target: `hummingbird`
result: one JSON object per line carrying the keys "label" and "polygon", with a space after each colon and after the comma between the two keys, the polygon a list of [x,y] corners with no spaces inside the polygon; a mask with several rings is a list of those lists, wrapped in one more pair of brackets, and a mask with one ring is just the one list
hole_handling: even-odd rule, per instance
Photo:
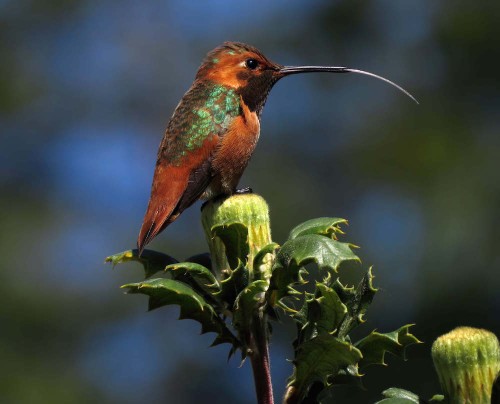
{"label": "hummingbird", "polygon": [[418,103],[414,97],[400,86],[387,79],[367,71],[337,66],[284,66],[273,62],[255,47],[237,42],[226,42],[207,54],[196,74],[194,82],[178,104],[169,122],[159,147],[149,202],[138,238],[137,244],[140,255],[146,245],[198,199],[208,200],[221,195],[230,195],[238,191],[237,185],[253,153],[260,135],[260,117],[269,92],[277,81],[284,77],[296,74],[313,72],[356,73],[370,76],[384,81],[397,88]]}

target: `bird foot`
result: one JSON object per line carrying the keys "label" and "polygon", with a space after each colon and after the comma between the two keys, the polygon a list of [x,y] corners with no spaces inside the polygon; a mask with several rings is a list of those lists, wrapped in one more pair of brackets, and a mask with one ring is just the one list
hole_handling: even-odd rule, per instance
{"label": "bird foot", "polygon": [[238,189],[234,192],[237,194],[244,194],[251,193],[249,194],[253,193],[253,191],[251,187],[244,187],[246,188]]}

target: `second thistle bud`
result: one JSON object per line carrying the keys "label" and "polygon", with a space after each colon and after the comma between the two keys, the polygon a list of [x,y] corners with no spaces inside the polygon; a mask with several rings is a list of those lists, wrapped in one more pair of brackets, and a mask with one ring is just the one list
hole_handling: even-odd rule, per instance
{"label": "second thistle bud", "polygon": [[435,341],[432,347],[432,356],[439,380],[448,402],[460,404],[490,404],[493,383],[500,370],[500,346],[497,337],[490,331],[468,327],[459,327],[440,337]]}

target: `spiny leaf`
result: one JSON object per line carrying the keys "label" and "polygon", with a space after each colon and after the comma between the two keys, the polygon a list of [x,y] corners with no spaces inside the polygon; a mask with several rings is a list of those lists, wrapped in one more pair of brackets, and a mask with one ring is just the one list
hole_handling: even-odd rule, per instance
{"label": "spiny leaf", "polygon": [[210,254],[206,252],[207,253],[202,253],[194,255],[186,259],[185,258],[185,262],[197,263],[207,268],[212,272],[212,265],[211,258]]}
{"label": "spiny leaf", "polygon": [[321,334],[325,333],[332,334],[337,328],[342,321],[347,312],[346,306],[344,305],[335,291],[324,284],[317,282],[315,294],[305,293],[306,297],[301,310],[296,313],[294,317],[302,326],[299,330],[299,335],[294,345],[296,348],[304,342]]}
{"label": "spiny leaf", "polygon": [[339,370],[355,364],[361,359],[362,355],[360,351],[351,344],[328,334],[322,334],[304,343],[300,346],[294,361],[295,369],[288,386],[293,387],[297,390],[297,396],[301,399],[306,395],[310,387],[313,383],[318,381],[327,386],[329,385],[329,377],[337,374]]}
{"label": "spiny leaf", "polygon": [[320,270],[324,270],[336,273],[341,263],[348,261],[355,261],[359,262],[361,260],[351,250],[352,245],[347,243],[343,243],[315,234],[308,234],[296,238],[285,243],[278,252],[272,274],[270,291],[275,291],[270,301],[274,303],[284,297],[296,293],[292,285],[305,283],[302,276],[307,273],[303,267],[310,263],[316,263]]}
{"label": "spiny leaf", "polygon": [[319,333],[331,333],[335,331],[347,312],[347,308],[341,301],[336,292],[331,288],[321,283],[316,283],[316,294],[312,304],[318,310],[314,310],[308,320],[310,322],[314,322]]}
{"label": "spiny leaf", "polygon": [[[280,246],[276,243],[270,243],[257,252],[254,258],[253,265],[253,271],[255,279],[262,279],[270,276],[271,270],[267,269],[272,267],[274,257],[276,253]],[[269,260],[269,255],[273,255],[273,259]]]}
{"label": "spiny leaf", "polygon": [[339,370],[337,374],[331,377],[329,381],[333,385],[351,385],[360,388],[364,388],[361,380],[361,376],[362,376],[359,372],[359,366],[356,364],[350,365],[345,368]]}
{"label": "spiny leaf", "polygon": [[[347,313],[347,308],[342,302],[336,291],[322,283],[317,283],[315,294],[305,293],[306,297],[305,302],[301,310],[295,314],[295,319],[304,325],[299,330],[297,340],[293,342],[295,350],[299,349],[304,342],[322,334],[329,334],[335,336],[335,332]],[[354,386],[361,387],[361,376],[358,371],[358,364],[352,364],[339,369],[337,373],[329,376],[326,386],[321,389],[317,386],[309,391],[307,396],[308,402],[319,402],[330,394],[334,384],[349,384]]]}
{"label": "spiny leaf", "polygon": [[174,279],[188,284],[198,291],[202,291],[206,294],[210,296],[221,291],[221,289],[217,280],[209,269],[199,264],[192,262],[183,262],[169,265],[165,268],[165,272],[172,272]]}
{"label": "spiny leaf", "polygon": [[362,375],[358,373],[358,369],[357,365],[350,365],[342,369],[340,369],[336,375],[328,378],[329,386],[322,386],[321,390],[319,389],[314,393],[311,388],[308,393],[306,399],[310,399],[309,403],[322,403],[334,395],[334,392],[337,386],[341,385],[348,386],[359,389],[364,389],[362,381]]}
{"label": "spiny leaf", "polygon": [[240,333],[242,335],[249,330],[251,323],[257,308],[262,301],[265,293],[268,287],[268,282],[263,280],[256,280],[248,285],[237,297],[234,305],[233,320],[233,325]]}
{"label": "spiny leaf", "polygon": [[340,228],[340,225],[347,225],[347,220],[339,218],[322,217],[309,220],[300,224],[293,229],[291,231],[287,240],[291,240],[304,235],[311,234],[315,234],[325,236],[333,239],[337,239],[336,233],[344,234]]}
{"label": "spiny leaf", "polygon": [[181,282],[171,279],[160,278],[149,280],[142,282],[123,285],[122,288],[128,288],[127,293],[141,293],[149,296],[149,311],[162,306],[175,304],[180,306],[180,314],[179,319],[192,319],[201,323],[202,327],[202,333],[211,332],[219,334],[213,344],[214,345],[225,342],[231,343],[234,346],[240,345],[237,340],[227,327],[220,317],[217,316],[212,306],[208,304],[202,296],[197,293],[189,286]]}
{"label": "spiny leaf", "polygon": [[249,252],[248,237],[248,229],[243,223],[235,222],[230,223],[226,223],[222,225],[213,226],[211,230],[213,234],[221,239],[225,246],[227,259],[229,264],[232,269],[237,268],[240,261],[246,264]]}
{"label": "spiny leaf", "polygon": [[405,360],[405,351],[407,346],[420,342],[416,337],[409,332],[410,325],[405,325],[397,330],[384,334],[373,331],[366,337],[354,344],[363,353],[363,358],[359,364],[360,368],[373,364],[386,365],[384,359],[386,351]]}
{"label": "spiny leaf", "polygon": [[382,393],[386,398],[377,402],[376,404],[417,404],[421,403],[419,397],[415,394],[409,391],[403,389],[395,388],[389,388]]}
{"label": "spiny leaf", "polygon": [[151,250],[144,250],[140,257],[137,249],[133,249],[109,256],[104,261],[112,263],[113,267],[121,263],[132,261],[136,261],[142,264],[145,272],[145,278],[148,278],[157,272],[163,270],[168,265],[179,262],[174,258],[162,253]]}
{"label": "spiny leaf", "polygon": [[248,271],[241,261],[240,261],[238,266],[233,270],[231,270],[230,276],[221,281],[220,284],[221,291],[215,295],[219,298],[226,303],[231,310],[234,304],[236,298],[241,291],[247,286],[248,282]]}
{"label": "spiny leaf", "polygon": [[372,268],[370,267],[355,290],[352,288],[348,288],[342,285],[338,279],[334,282],[331,286],[337,293],[342,301],[348,309],[348,312],[339,328],[338,336],[342,338],[346,337],[353,328],[364,322],[364,318],[363,317],[372,301],[374,296],[377,291],[373,286],[372,281],[373,281]]}
{"label": "spiny leaf", "polygon": [[343,303],[348,303],[352,300],[353,300],[356,294],[356,292],[353,286],[346,286],[341,283],[339,278],[337,278],[334,282],[329,285],[336,291],[336,292],[340,298]]}

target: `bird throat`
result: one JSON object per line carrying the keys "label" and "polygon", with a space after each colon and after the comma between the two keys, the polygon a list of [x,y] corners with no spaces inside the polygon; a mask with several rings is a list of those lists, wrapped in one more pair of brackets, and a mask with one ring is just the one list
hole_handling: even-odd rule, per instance
{"label": "bird throat", "polygon": [[246,80],[246,85],[239,88],[236,92],[241,96],[243,101],[251,112],[256,112],[259,118],[270,91],[279,78],[275,75],[273,70],[266,70],[256,77],[245,73],[241,73],[238,78]]}

